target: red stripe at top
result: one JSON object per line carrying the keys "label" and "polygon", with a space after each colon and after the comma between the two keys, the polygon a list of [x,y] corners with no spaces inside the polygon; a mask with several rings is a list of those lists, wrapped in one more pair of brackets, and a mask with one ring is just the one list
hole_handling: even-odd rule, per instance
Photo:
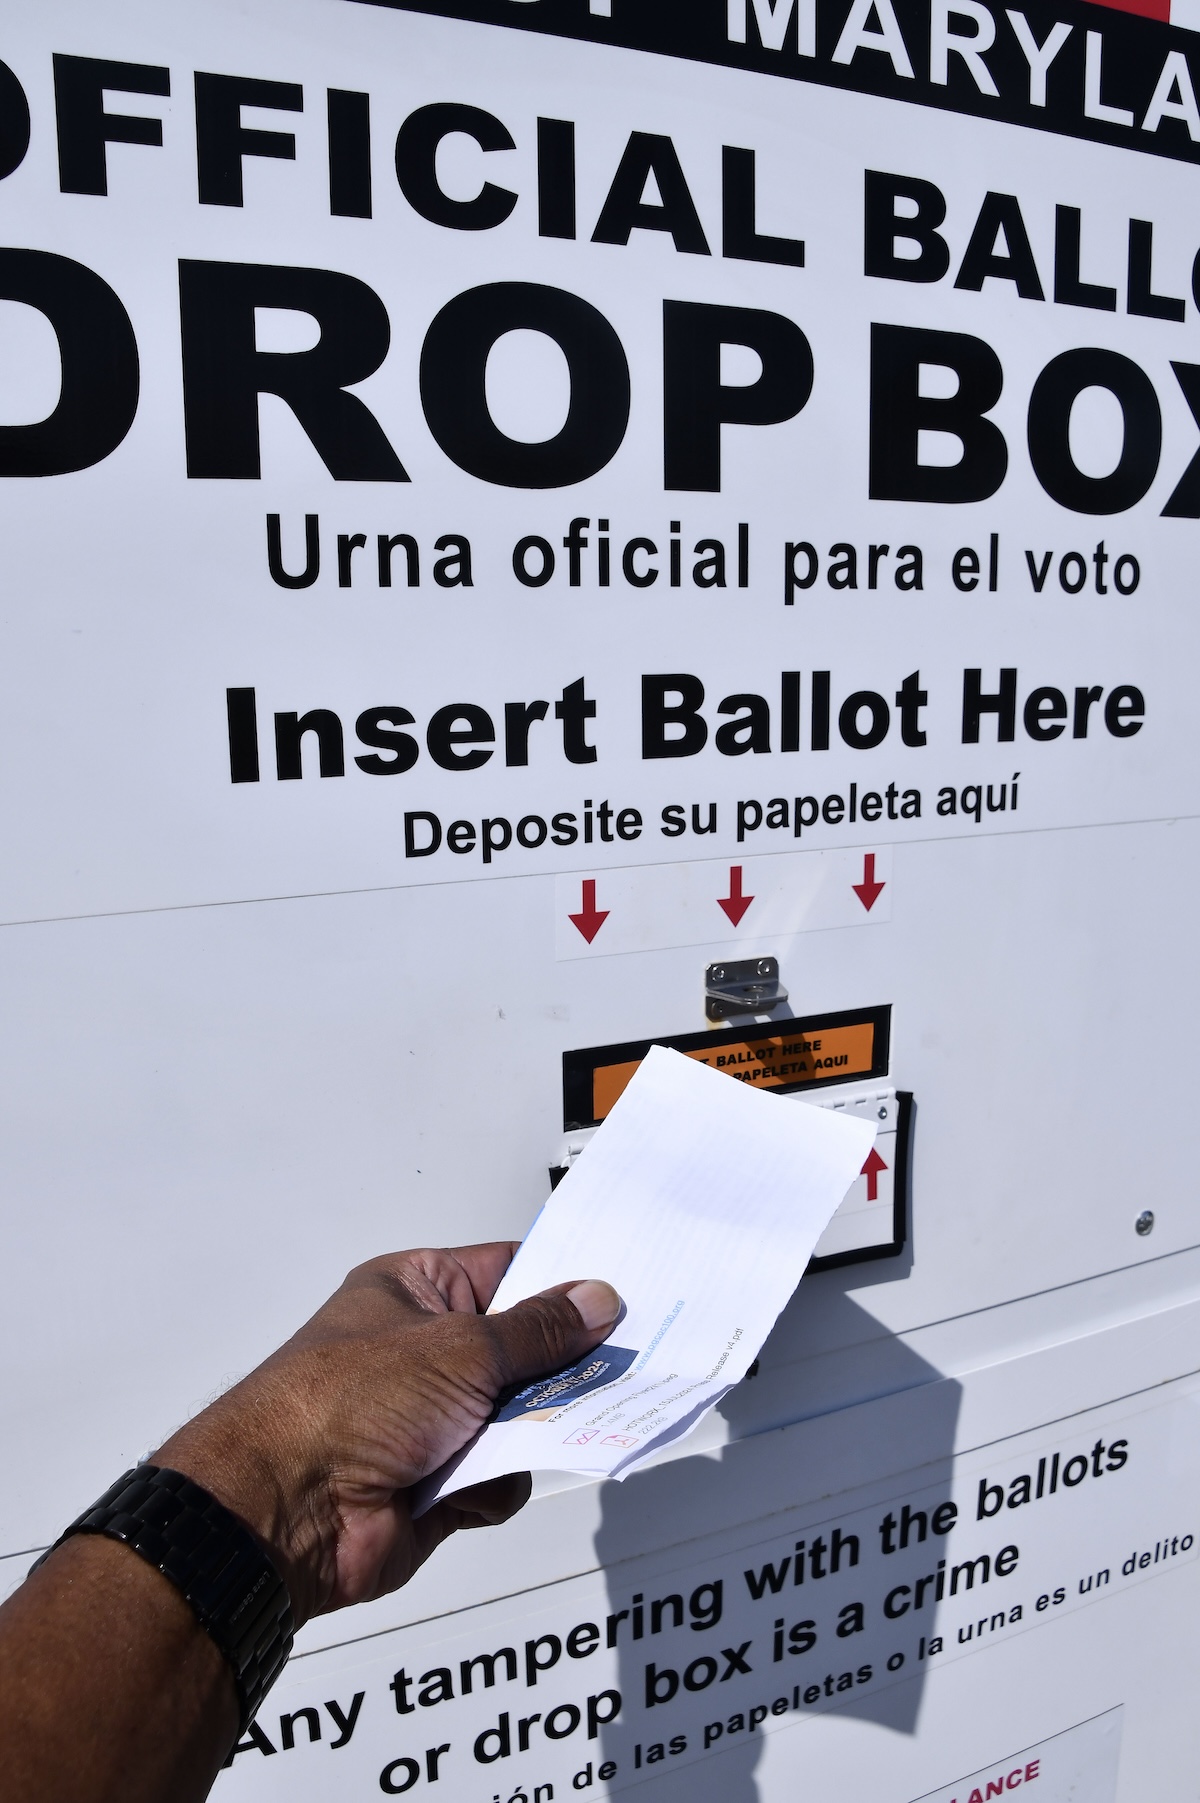
{"label": "red stripe at top", "polygon": [[1145,17],[1154,19],[1164,23],[1170,23],[1170,0],[1093,0],[1093,3]]}

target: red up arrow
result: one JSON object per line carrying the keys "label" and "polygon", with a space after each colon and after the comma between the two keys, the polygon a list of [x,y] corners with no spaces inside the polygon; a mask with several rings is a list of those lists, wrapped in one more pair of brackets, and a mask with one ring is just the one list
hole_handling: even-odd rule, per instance
{"label": "red up arrow", "polygon": [[609,911],[598,910],[596,906],[596,880],[587,879],[582,881],[582,894],[581,911],[568,917],[588,943],[592,943],[609,916]]}
{"label": "red up arrow", "polygon": [[886,884],[875,880],[875,854],[864,854],[863,882],[851,886],[865,908],[869,913]]}
{"label": "red up arrow", "polygon": [[730,868],[730,895],[726,898],[718,898],[718,904],[726,914],[733,925],[738,926],[754,900],[754,896],[745,896],[742,889],[743,871],[741,866],[735,866]]}
{"label": "red up arrow", "polygon": [[867,1200],[871,1202],[878,1200],[878,1178],[880,1173],[888,1169],[877,1150],[873,1146],[860,1174],[867,1176]]}

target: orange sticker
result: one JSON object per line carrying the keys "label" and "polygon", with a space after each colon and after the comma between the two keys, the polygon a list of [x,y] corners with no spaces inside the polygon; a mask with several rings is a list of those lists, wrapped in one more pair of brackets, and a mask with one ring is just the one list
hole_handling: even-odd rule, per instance
{"label": "orange sticker", "polygon": [[[875,1074],[876,1022],[869,1018],[849,1024],[805,1032],[797,1031],[686,1049],[683,1055],[765,1090],[791,1089],[813,1082],[848,1081]],[[593,1120],[604,1120],[639,1067],[640,1058],[596,1067],[593,1072]]]}

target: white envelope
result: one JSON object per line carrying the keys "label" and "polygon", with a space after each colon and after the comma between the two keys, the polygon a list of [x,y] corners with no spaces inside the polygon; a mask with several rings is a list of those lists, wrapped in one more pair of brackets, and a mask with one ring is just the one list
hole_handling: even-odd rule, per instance
{"label": "white envelope", "polygon": [[533,1383],[506,1403],[468,1449],[422,1485],[421,1512],[439,1496],[506,1473],[531,1470],[624,1477],[656,1448],[688,1431],[747,1371],[805,1270],[817,1241],[863,1166],[875,1133],[870,1122],[765,1094],[670,1050],[654,1046],[600,1129],[547,1202],[499,1287],[492,1313],[569,1279],[601,1278],[618,1289],[626,1308],[606,1343],[567,1372]]}

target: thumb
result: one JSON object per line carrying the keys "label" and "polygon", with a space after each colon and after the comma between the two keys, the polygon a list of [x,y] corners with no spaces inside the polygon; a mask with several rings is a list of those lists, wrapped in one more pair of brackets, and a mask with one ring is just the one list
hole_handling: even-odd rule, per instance
{"label": "thumb", "polygon": [[520,1385],[574,1363],[608,1337],[623,1307],[618,1293],[608,1283],[590,1280],[565,1284],[522,1301],[510,1309],[486,1318],[504,1386]]}

